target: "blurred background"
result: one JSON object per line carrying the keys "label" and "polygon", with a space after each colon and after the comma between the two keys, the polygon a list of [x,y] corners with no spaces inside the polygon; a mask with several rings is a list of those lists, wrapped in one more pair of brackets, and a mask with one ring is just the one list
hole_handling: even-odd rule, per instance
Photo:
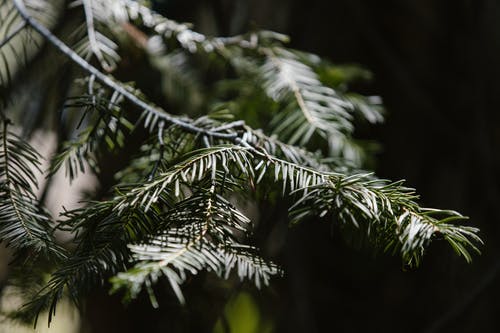
{"label": "blurred background", "polygon": [[[497,208],[500,203],[499,160],[500,134],[500,85],[497,81],[500,76],[500,1],[486,0],[273,0],[153,0],[155,9],[169,18],[194,24],[196,30],[209,35],[229,36],[255,29],[274,30],[291,36],[291,47],[318,54],[336,64],[359,64],[373,73],[372,79],[355,87],[359,93],[382,96],[386,109],[385,124],[360,129],[356,136],[378,142],[381,147],[374,167],[378,176],[394,180],[406,179],[408,185],[417,189],[424,206],[454,209],[469,216],[471,225],[479,227],[485,244],[471,265],[455,255],[447,245],[436,241],[431,245],[421,267],[414,269],[403,267],[398,257],[373,253],[369,248],[359,248],[349,243],[327,223],[315,221],[288,229],[285,221],[270,231],[276,243],[268,245],[266,251],[278,253],[276,261],[283,266],[286,275],[260,291],[245,285],[235,289],[216,283],[210,275],[189,281],[184,290],[189,303],[181,308],[175,298],[163,294],[160,310],[152,309],[146,296],[123,308],[119,296],[109,297],[106,287],[92,294],[81,317],[68,305],[62,305],[54,327],[48,332],[167,332],[262,333],[367,332],[500,332],[500,259],[500,238]],[[21,332],[20,328],[0,325],[0,332]],[[284,216],[268,216],[269,221],[275,222]]]}

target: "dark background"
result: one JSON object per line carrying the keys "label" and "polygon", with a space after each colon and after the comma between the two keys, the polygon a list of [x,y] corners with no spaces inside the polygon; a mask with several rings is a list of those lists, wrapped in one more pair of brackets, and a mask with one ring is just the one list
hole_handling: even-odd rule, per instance
{"label": "dark background", "polygon": [[[232,35],[256,28],[274,30],[291,35],[293,47],[316,53],[337,63],[354,63],[362,65],[374,73],[374,81],[362,87],[364,93],[382,95],[387,111],[386,123],[362,134],[378,141],[383,148],[378,157],[377,175],[394,180],[406,179],[409,186],[417,188],[424,205],[457,210],[470,217],[469,224],[481,228],[481,236],[485,241],[481,256],[475,256],[472,265],[456,256],[448,246],[436,241],[430,248],[420,268],[405,270],[398,258],[387,255],[373,255],[370,250],[350,246],[324,223],[301,225],[286,233],[281,261],[288,275],[259,297],[261,308],[272,321],[276,332],[500,332],[499,252],[498,207],[500,203],[498,171],[500,139],[498,107],[500,96],[498,80],[500,72],[500,1],[474,0],[307,0],[236,0],[230,1],[156,0],[156,9],[170,18],[195,23],[195,30],[214,35]],[[145,315],[152,320],[159,320],[161,312]],[[134,312],[139,306],[126,311]]]}

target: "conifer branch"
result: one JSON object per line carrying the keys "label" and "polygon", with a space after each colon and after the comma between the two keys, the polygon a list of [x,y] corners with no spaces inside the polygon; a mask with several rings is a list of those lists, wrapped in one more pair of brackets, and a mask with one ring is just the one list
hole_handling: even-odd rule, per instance
{"label": "conifer branch", "polygon": [[63,252],[56,243],[52,234],[51,220],[47,211],[40,207],[33,190],[37,186],[37,181],[33,172],[39,169],[39,161],[41,157],[34,149],[13,133],[8,130],[9,119],[3,118],[2,123],[2,131],[0,136],[0,241],[5,242],[8,247],[12,247],[18,254],[22,251],[32,252],[35,256],[41,254],[49,258],[64,258]]}
{"label": "conifer branch", "polygon": [[271,276],[280,274],[278,267],[272,263],[268,263],[254,254],[255,250],[251,247],[239,244],[237,232],[247,233],[250,221],[221,196],[215,193],[215,185],[211,185],[208,191],[203,190],[189,198],[177,204],[165,217],[173,226],[166,231],[148,240],[143,244],[129,246],[138,262],[132,269],[113,278],[114,291],[125,288],[127,290],[126,299],[130,300],[136,297],[144,285],[147,289],[153,306],[158,306],[151,286],[156,283],[160,276],[165,276],[181,303],[185,302],[179,285],[185,281],[188,273],[195,274],[203,269],[214,272],[218,275],[227,279],[231,271],[237,267],[238,274],[241,279],[253,279],[256,286],[260,288],[261,284],[267,285]]}
{"label": "conifer branch", "polygon": [[[406,264],[418,264],[431,240],[442,239],[469,262],[481,241],[476,228],[453,224],[466,218],[456,212],[419,207],[416,193],[399,182],[381,180],[348,161],[356,143],[352,137],[356,112],[370,122],[380,121],[382,115],[372,108],[369,100],[357,95],[344,94],[320,82],[316,57],[285,48],[286,36],[266,31],[227,38],[209,37],[191,30],[190,26],[167,19],[135,1],[125,0],[84,0],[82,13],[86,35],[75,47],[64,43],[27,9],[23,0],[12,0],[16,10],[9,19],[15,21],[20,16],[23,21],[0,41],[0,47],[7,45],[23,29],[34,30],[88,75],[86,93],[67,99],[66,110],[80,112],[81,116],[74,140],[63,145],[61,154],[54,159],[52,173],[65,164],[70,179],[85,171],[84,163],[99,165],[97,154],[121,151],[134,129],[151,138],[141,145],[141,156],[126,164],[116,176],[117,184],[110,196],[81,208],[64,212],[59,227],[74,235],[75,249],[53,272],[47,284],[25,309],[36,316],[44,309],[48,309],[50,322],[60,298],[66,293],[77,303],[93,285],[103,285],[111,276],[114,290],[125,289],[127,299],[135,298],[145,287],[155,307],[157,303],[152,286],[165,276],[182,304],[184,300],[180,287],[189,275],[208,269],[225,278],[236,269],[240,278],[252,280],[258,288],[282,272],[276,265],[261,258],[254,247],[246,244],[252,229],[251,221],[230,203],[232,193],[257,192],[256,197],[268,190],[287,197],[291,222],[296,223],[314,217],[329,217],[341,228],[349,228],[369,239],[377,248],[398,253]],[[177,56],[186,67],[192,66],[188,59],[194,53],[201,58],[212,52],[238,75],[251,97],[258,96],[251,108],[257,113],[262,101],[279,112],[273,119],[274,135],[268,136],[265,130],[255,130],[244,122],[252,118],[235,119],[227,112],[216,112],[196,118],[174,116],[148,101],[145,94],[103,72],[111,69],[119,59],[115,43],[97,30],[108,31],[117,23],[135,24],[153,35],[145,46],[156,43],[160,52],[148,52],[153,57]],[[0,154],[0,208],[0,238],[15,247],[39,251],[53,245],[48,216],[39,206],[32,188],[35,181],[33,171],[41,157],[20,138],[7,131],[7,120],[4,124]],[[211,99],[227,101],[230,97],[215,94],[205,101],[209,106]],[[100,62],[103,71],[90,64],[92,55]],[[328,149],[339,163],[323,155]],[[173,50],[164,47],[173,40]],[[124,110],[124,105],[132,105],[132,110]]]}
{"label": "conifer branch", "polygon": [[76,64],[84,70],[97,78],[101,82],[112,90],[117,92],[141,109],[146,111],[153,116],[178,126],[188,131],[205,135],[217,138],[226,138],[230,139],[236,136],[232,133],[230,134],[215,132],[194,126],[190,122],[184,121],[165,112],[161,109],[145,102],[131,92],[121,84],[110,77],[104,74],[81,57],[74,51],[42,25],[33,18],[27,11],[22,0],[13,0],[16,7],[20,15],[26,22],[30,26],[60,51],[72,60]]}

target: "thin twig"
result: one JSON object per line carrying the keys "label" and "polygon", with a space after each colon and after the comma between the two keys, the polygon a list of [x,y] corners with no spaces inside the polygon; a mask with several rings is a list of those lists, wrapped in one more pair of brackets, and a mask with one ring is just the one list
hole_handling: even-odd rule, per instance
{"label": "thin twig", "polygon": [[1,48],[5,45],[13,38],[26,26],[26,22],[21,22],[9,35],[0,42],[0,48]]}
{"label": "thin twig", "polygon": [[140,99],[132,93],[121,84],[110,77],[104,74],[85,60],[58,38],[44,26],[34,19],[27,11],[22,0],[12,0],[20,15],[25,21],[29,25],[49,42],[68,57],[79,66],[104,84],[122,95],[135,105],[144,110],[165,121],[180,127],[187,131],[195,133],[199,133],[216,138],[227,139],[235,139],[239,135],[236,133],[223,133],[198,127],[188,122],[182,120],[167,113],[159,107],[153,106]]}
{"label": "thin twig", "polygon": [[89,44],[93,54],[94,54],[103,66],[106,71],[110,72],[113,68],[113,66],[107,62],[99,46],[97,39],[97,35],[95,30],[93,13],[92,4],[92,0],[83,0],[82,2],[85,14],[86,21],[87,33],[89,41]]}

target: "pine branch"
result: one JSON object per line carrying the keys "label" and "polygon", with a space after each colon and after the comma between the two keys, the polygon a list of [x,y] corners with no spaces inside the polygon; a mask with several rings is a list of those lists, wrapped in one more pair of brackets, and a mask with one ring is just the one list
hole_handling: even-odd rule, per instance
{"label": "pine branch", "polygon": [[347,93],[343,95],[349,100],[349,101],[353,106],[355,112],[359,113],[360,117],[366,120],[372,124],[382,123],[384,120],[382,104],[381,98],[377,96],[370,96],[366,97],[355,93]]}
{"label": "pine branch", "polygon": [[456,252],[470,262],[471,258],[470,251],[480,252],[475,244],[482,244],[481,239],[477,236],[478,228],[449,224],[467,218],[454,211],[421,208],[416,202],[417,197],[413,190],[402,186],[402,182],[391,183],[387,181],[371,178],[367,175],[354,175],[349,177],[343,176],[330,176],[327,182],[309,188],[290,210],[293,224],[309,216],[317,216],[334,215],[337,223],[346,224],[350,223],[357,229],[364,230],[376,245],[386,251],[391,250],[400,253],[404,262],[410,265],[418,265],[426,247],[434,237],[444,238]]}
{"label": "pine branch", "polygon": [[[381,118],[370,101],[360,96],[343,94],[324,85],[316,73],[315,56],[282,48],[285,37],[268,31],[227,38],[211,38],[191,30],[189,26],[166,19],[132,0],[83,0],[86,37],[73,47],[66,45],[26,9],[22,0],[13,0],[16,10],[12,17],[22,16],[24,29],[32,29],[82,69],[90,74],[88,94],[69,100],[68,106],[81,110],[83,128],[76,139],[64,147],[62,154],[56,158],[53,171],[66,163],[70,178],[84,170],[83,162],[91,162],[104,146],[111,152],[121,148],[131,126],[118,104],[123,99],[142,115],[137,122],[150,132],[151,140],[144,148],[144,155],[127,166],[117,177],[125,182],[133,178],[136,182],[118,186],[113,198],[62,214],[68,219],[59,226],[73,233],[77,245],[71,255],[52,275],[47,285],[27,307],[27,311],[37,315],[42,309],[49,308],[49,322],[65,289],[76,303],[94,285],[99,284],[128,267],[132,251],[137,265],[113,278],[115,290],[125,288],[132,299],[145,287],[156,305],[152,285],[164,275],[182,303],[183,298],[180,286],[189,273],[210,270],[225,278],[236,268],[240,278],[253,279],[258,287],[281,272],[276,266],[261,259],[254,248],[242,244],[250,230],[250,221],[222,196],[231,191],[257,190],[263,184],[272,184],[273,191],[280,187],[295,203],[290,210],[292,223],[314,216],[333,215],[337,224],[354,227],[358,233],[365,233],[379,248],[398,252],[406,263],[417,264],[432,238],[442,238],[469,262],[479,240],[476,228],[450,224],[465,218],[455,212],[421,208],[413,191],[402,186],[402,182],[392,183],[347,167],[347,159],[354,160],[358,147],[352,137],[354,116],[356,112],[371,123]],[[118,60],[114,42],[98,32],[99,28],[109,29],[124,23],[135,23],[153,34],[147,45],[157,43],[163,53],[166,40],[175,39],[183,57],[189,52],[204,53],[215,52],[238,72],[248,71],[247,84],[255,86],[257,76],[263,79],[265,93],[278,103],[265,98],[271,104],[285,106],[275,118],[275,135],[271,137],[221,113],[195,119],[170,115],[152,103],[139,91],[113,78],[90,64],[90,57],[95,56],[105,70],[111,69]],[[0,229],[0,236],[23,248],[37,246],[32,239],[40,236],[44,242],[47,221],[38,207],[31,188],[34,178],[28,166],[36,166],[39,157],[18,138],[9,141],[5,127],[0,162],[5,161],[0,173],[0,196],[5,197],[0,206],[0,219],[5,218],[15,229]],[[314,136],[324,139],[341,164],[322,158],[321,145],[308,144]],[[17,28],[12,28],[0,41],[2,46],[9,45]],[[316,153],[309,152],[304,146],[320,148]]]}
{"label": "pine branch", "polygon": [[121,96],[115,93],[108,97],[105,90],[98,88],[94,91],[94,82],[90,77],[88,95],[84,95],[67,99],[65,107],[68,112],[74,112],[81,111],[80,119],[77,126],[77,132],[82,124],[86,125],[84,129],[80,130],[77,135],[76,139],[63,143],[61,151],[58,155],[53,158],[50,170],[51,174],[55,173],[65,164],[66,174],[71,181],[81,172],[85,172],[85,165],[89,164],[91,168],[97,171],[97,164],[96,155],[103,150],[113,151],[118,147],[123,147],[126,135],[133,129],[133,125],[123,116],[123,110],[120,108]]}
{"label": "pine branch", "polygon": [[237,270],[240,280],[247,279],[252,280],[259,289],[262,284],[268,285],[271,277],[282,274],[279,268],[275,265],[266,261],[250,252],[251,248],[243,247],[243,250],[237,247],[229,248],[215,247],[203,238],[193,240],[188,243],[177,235],[182,231],[174,230],[167,236],[159,237],[147,245],[131,246],[132,251],[141,262],[126,272],[120,273],[112,279],[113,286],[112,293],[122,289],[126,289],[125,300],[129,301],[137,297],[143,287],[147,289],[152,305],[158,307],[152,288],[162,275],[166,277],[180,302],[184,305],[185,301],[180,286],[187,279],[187,273],[195,274],[202,270],[213,271],[218,275],[227,279],[233,270]]}
{"label": "pine branch", "polygon": [[190,132],[199,133],[209,136],[219,138],[234,138],[235,134],[226,134],[203,129],[192,125],[189,121],[185,121],[170,115],[158,107],[149,104],[139,98],[121,83],[104,74],[85,60],[42,25],[38,22],[27,12],[22,0],[12,0],[22,18],[36,31],[41,34],[44,38],[84,70],[92,75],[103,84],[119,94],[141,109],[148,113],[148,117],[156,120],[160,119],[167,122],[181,127]]}
{"label": "pine branch", "polygon": [[[86,207],[64,212],[63,216],[68,219],[59,223],[59,229],[65,230],[72,233],[77,246],[53,273],[44,288],[35,295],[32,301],[24,305],[22,310],[23,316],[29,318],[36,323],[39,314],[45,310],[49,313],[49,325],[55,313],[57,304],[64,295],[66,290],[69,297],[75,304],[79,304],[88,291],[97,285],[103,285],[108,278],[125,269],[130,257],[127,244],[141,240],[150,234],[155,234],[162,218],[159,209],[151,209],[146,212],[140,208],[124,210],[118,213],[114,208],[120,199],[119,194],[110,201],[92,202]],[[172,206],[173,199],[169,197],[167,193],[163,193],[158,203],[167,206]],[[125,187],[120,191],[128,191]]]}
{"label": "pine branch", "polygon": [[224,145],[196,150],[182,157],[181,161],[166,171],[161,173],[152,180],[134,188],[118,203],[116,209],[119,211],[129,207],[143,207],[147,210],[151,205],[157,201],[159,197],[168,187],[172,186],[174,195],[178,197],[182,195],[180,186],[184,184],[189,185],[196,181],[200,181],[208,175],[215,181],[217,177],[218,170],[222,170],[229,174],[235,174],[230,172],[230,168],[243,174],[251,174],[252,170],[249,152],[244,148],[238,146]]}
{"label": "pine branch", "polygon": [[325,142],[329,149],[329,155],[340,158],[358,168],[362,167],[365,159],[365,149],[352,137],[354,116],[357,115],[371,123],[381,122],[383,118],[380,108],[376,104],[377,100],[365,98],[355,94],[347,94],[333,89],[323,84],[315,70],[322,65],[318,57],[312,54],[286,49],[282,47],[261,46],[256,49],[265,56],[265,62],[257,70],[263,84],[263,88],[269,97],[282,105],[281,109],[273,118],[271,122],[274,132],[282,141],[303,146],[319,148],[324,147],[317,142]]}
{"label": "pine branch", "polygon": [[287,106],[287,111],[280,113],[274,121],[277,126],[274,132],[291,144],[298,143],[304,145],[309,142],[313,134],[317,133],[326,139],[332,136],[342,136],[352,131],[352,105],[347,101],[343,99],[332,89],[323,86],[312,69],[302,62],[291,52],[281,48],[264,49],[267,59],[261,69],[262,76],[264,81],[264,88],[269,96],[277,101],[288,101],[292,97],[293,105]]}
{"label": "pine branch", "polygon": [[[323,159],[319,152],[315,153],[308,151],[301,147],[284,143],[279,140],[274,136],[269,137],[260,130],[255,130],[245,125],[246,132],[243,135],[243,140],[254,146],[257,150],[261,149],[264,153],[264,154],[278,157],[295,164],[304,166],[321,171],[328,172],[332,172],[338,168],[340,168],[340,165],[332,165]],[[345,162],[343,162],[341,166],[345,167]]]}
{"label": "pine branch", "polygon": [[159,126],[158,131],[156,135],[152,134],[149,140],[141,146],[139,154],[122,170],[118,172],[115,176],[119,183],[139,183],[145,180],[150,181],[154,179],[159,173],[164,172],[174,165],[183,155],[197,148],[196,138],[192,135],[175,126],[169,126],[165,128]]}
{"label": "pine branch", "polygon": [[[222,37],[209,37],[192,30],[190,24],[182,23],[177,22],[164,17],[138,2],[130,0],[93,0],[99,3],[101,14],[105,20],[114,22],[120,24],[131,22],[139,23],[145,27],[153,30],[155,36],[160,38],[151,38],[150,43],[160,42],[161,38],[169,39],[175,39],[181,47],[191,53],[202,52],[210,53],[216,51],[227,56],[229,46],[238,45],[249,48],[251,43],[246,40],[246,36]],[[273,35],[280,35],[275,33]]]}
{"label": "pine branch", "polygon": [[0,4],[0,12],[2,24],[0,27],[0,94],[1,102],[5,104],[6,100],[4,91],[11,87],[16,72],[19,67],[22,67],[22,60],[26,58],[26,54],[20,56],[23,51],[17,44],[16,41],[20,37],[21,33],[26,30],[26,23],[22,21],[19,22],[16,10],[9,4],[11,3],[3,0]]}
{"label": "pine branch", "polygon": [[86,36],[87,36],[86,40],[81,41],[79,47],[85,50],[87,60],[94,54],[105,71],[109,72],[113,71],[120,60],[120,55],[116,52],[118,45],[111,40],[102,33],[99,32],[96,28],[96,21],[102,21],[103,17],[99,15],[102,9],[99,5],[99,0],[82,0],[82,4],[85,15],[85,25],[87,32]]}
{"label": "pine branch", "polygon": [[0,135],[0,241],[4,241],[8,247],[13,248],[18,254],[22,251],[30,251],[35,255],[42,254],[51,259],[58,259],[64,257],[63,252],[55,242],[50,224],[51,220],[47,211],[40,207],[33,190],[38,186],[34,171],[39,170],[41,156],[30,146],[13,133],[8,131],[8,120],[4,118],[2,131]]}
{"label": "pine branch", "polygon": [[[118,206],[117,210],[136,205],[148,208],[168,186],[174,186],[175,196],[181,195],[180,187],[181,181],[188,185],[194,180],[200,180],[211,170],[217,170],[217,161],[220,160],[223,168],[236,167],[243,173],[247,170],[256,175],[256,183],[260,183],[266,174],[274,174],[274,181],[282,181],[282,192],[302,193],[302,197],[297,202],[292,209],[293,223],[311,214],[322,216],[329,214],[336,214],[342,223],[350,222],[357,227],[364,221],[369,234],[371,229],[376,229],[381,225],[385,227],[374,232],[376,244],[385,239],[396,249],[400,249],[404,261],[417,264],[431,238],[437,234],[443,234],[452,247],[469,262],[470,256],[467,248],[478,250],[473,243],[481,240],[474,234],[479,230],[474,228],[449,225],[431,217],[428,209],[420,208],[415,201],[416,197],[412,191],[403,187],[400,183],[390,183],[386,181],[375,179],[369,175],[360,174],[349,176],[332,172],[324,172],[268,155],[252,155],[253,151],[247,151],[240,158],[237,152],[244,151],[237,146],[223,146],[202,150],[197,154],[185,157],[188,161],[177,165],[160,176],[155,180],[131,191],[131,196],[125,198]],[[435,214],[440,214],[450,218],[448,222],[463,219],[458,213],[438,210],[431,210]],[[390,225],[395,226],[394,221],[403,226],[395,228],[392,234],[387,234],[384,228]],[[253,163],[251,157],[258,160]],[[338,194],[332,198],[331,193]]]}
{"label": "pine branch", "polygon": [[[7,92],[11,89],[21,69],[24,69],[29,62],[40,50],[39,45],[43,40],[32,35],[32,31],[29,25],[20,17],[16,8],[10,0],[1,0],[0,5],[0,102],[7,104],[8,100],[8,96]],[[57,0],[51,1],[26,0],[26,7],[38,21],[42,22],[46,26],[52,26],[56,24],[60,10],[61,1]]]}
{"label": "pine branch", "polygon": [[[118,83],[101,73],[76,54],[46,29],[29,16],[23,8],[20,0],[14,0],[21,15],[32,27],[84,69],[91,73],[104,84],[120,94],[147,112],[145,123],[152,128],[161,120],[166,121],[182,128],[187,131],[221,139],[230,139],[243,146],[250,152],[262,158],[269,158],[268,162],[262,161],[256,166],[256,170],[262,168],[257,180],[262,178],[269,161],[274,165],[275,178],[281,177],[284,183],[283,190],[288,186],[293,191],[300,188],[306,189],[310,186],[315,186],[323,183],[326,175],[321,172],[299,166],[289,162],[268,156],[250,145],[227,126],[222,126],[216,131],[212,131],[193,125],[191,120],[183,121],[156,110]],[[279,67],[280,79],[275,82],[270,82],[267,88],[271,96],[280,99],[290,90],[296,98],[302,113],[312,126],[307,129],[301,125],[299,133],[304,134],[309,137],[312,130],[320,129],[324,133],[334,134],[352,130],[349,113],[343,107],[348,106],[341,99],[337,98],[334,92],[320,85],[312,70],[305,65],[300,63],[290,54],[280,50],[278,56],[269,54],[270,61],[275,61],[266,65],[271,69]],[[136,193],[142,192],[139,200],[135,200],[133,204],[142,203],[148,205],[152,204],[159,194],[176,176],[180,175],[185,182],[188,174],[180,171],[172,174],[166,174],[148,187],[139,188]],[[202,176],[206,169],[195,163],[189,171],[193,180]],[[337,112],[333,117],[323,118],[325,107],[321,103],[326,103],[328,108]],[[248,172],[239,155],[235,154],[235,161],[239,164],[241,172]],[[215,166],[215,162],[206,159],[200,158],[205,164]],[[179,194],[179,181],[175,180],[176,193]]]}
{"label": "pine branch", "polygon": [[[94,203],[86,207],[63,213],[68,219],[59,227],[75,234],[75,241],[78,245],[61,267],[53,273],[47,285],[23,311],[28,314],[37,315],[41,310],[49,309],[49,323],[55,311],[55,307],[66,287],[73,302],[78,303],[82,296],[94,285],[102,285],[106,279],[124,269],[130,258],[127,244],[139,242],[148,236],[171,230],[173,225],[185,225],[193,230],[201,223],[207,223],[206,218],[210,212],[211,231],[210,229],[210,239],[233,243],[240,234],[247,232],[248,219],[239,212],[227,201],[212,191],[208,195],[203,191],[175,205],[176,198],[173,191],[164,191],[159,194],[154,204],[147,207],[129,205],[125,207],[121,204],[130,197],[136,186],[117,188],[117,194],[112,200]],[[222,186],[231,186],[231,181]],[[206,206],[199,206],[201,200]]]}
{"label": "pine branch", "polygon": [[253,254],[253,248],[239,244],[237,232],[247,233],[249,220],[222,197],[215,193],[215,188],[213,184],[207,192],[203,190],[186,200],[182,201],[166,214],[165,218],[173,223],[173,227],[167,229],[160,236],[156,236],[140,245],[131,245],[130,248],[139,263],[127,272],[119,274],[112,279],[113,291],[124,289],[128,290],[125,297],[128,301],[136,297],[145,286],[154,307],[158,306],[152,287],[161,276],[165,276],[181,303],[185,303],[180,286],[186,279],[188,273],[195,274],[202,270],[213,271],[218,275],[227,279],[232,269],[237,268],[240,279],[251,278],[259,289],[262,283],[267,285],[271,276],[280,274],[280,270],[272,263],[268,263]]}

